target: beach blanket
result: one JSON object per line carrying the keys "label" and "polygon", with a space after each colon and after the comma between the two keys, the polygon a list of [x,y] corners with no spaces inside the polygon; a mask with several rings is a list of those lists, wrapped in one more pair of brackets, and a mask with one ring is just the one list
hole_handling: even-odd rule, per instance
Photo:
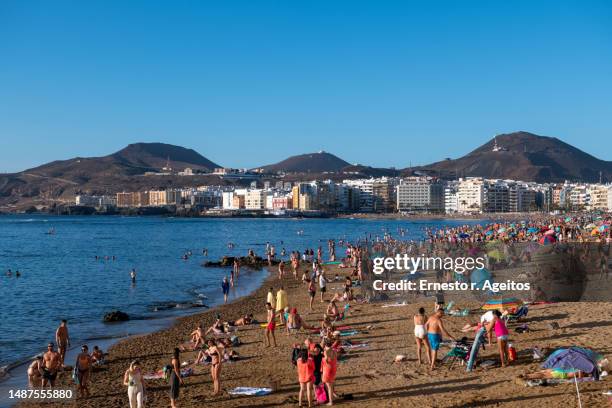
{"label": "beach blanket", "polygon": [[408,306],[408,304],[406,303],[395,303],[391,304],[385,304],[381,306],[382,308],[395,307]]}
{"label": "beach blanket", "polygon": [[344,337],[345,336],[351,336],[355,335],[359,333],[359,331],[355,330],[349,330],[347,331],[340,331],[340,333],[339,335]]}
{"label": "beach blanket", "polygon": [[270,394],[273,389],[269,388],[247,387],[237,387],[227,392],[231,395],[238,395],[257,396],[261,396]]}
{"label": "beach blanket", "polygon": [[357,342],[346,342],[342,344],[342,348],[346,350],[354,349],[365,348],[369,347],[369,344],[364,342],[363,343]]}
{"label": "beach blanket", "polygon": [[[150,372],[143,375],[144,380],[162,379],[164,378],[164,374],[163,370],[159,370],[156,372]],[[188,377],[192,375],[193,373],[193,369],[191,368],[185,368],[180,370],[181,376],[182,377]]]}

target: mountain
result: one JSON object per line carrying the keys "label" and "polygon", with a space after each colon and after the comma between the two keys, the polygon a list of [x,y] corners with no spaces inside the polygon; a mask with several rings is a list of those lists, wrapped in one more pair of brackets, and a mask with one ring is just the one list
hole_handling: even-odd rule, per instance
{"label": "mountain", "polygon": [[338,172],[351,164],[330,153],[321,151],[319,152],[292,156],[278,163],[260,167],[266,172],[271,173],[281,172],[292,173],[311,173],[334,172]]}
{"label": "mountain", "polygon": [[483,145],[464,156],[453,160],[449,159],[413,169],[405,169],[403,174],[418,172],[449,178],[475,176],[488,178],[511,179],[527,181],[548,182],[561,182],[565,180],[591,182],[597,182],[600,178],[600,171],[604,181],[612,181],[612,162],[598,159],[556,138],[536,135],[528,132],[521,131],[512,133],[498,135]]}
{"label": "mountain", "polygon": [[[146,172],[158,172],[168,164],[174,171],[181,171],[188,167],[197,172],[207,173],[220,166],[209,160],[193,150],[174,145],[159,143],[134,143],[115,153],[106,156],[85,158],[79,157],[66,160],[55,161],[17,173],[0,175],[0,204],[13,204],[23,201],[40,201],[45,197],[57,200],[72,199],[76,192],[83,191],[102,194],[124,190],[136,190],[143,188],[166,187],[160,184],[160,177],[141,177]],[[179,186],[194,183],[193,177],[188,180],[179,176],[165,176],[163,183],[171,183],[171,186]],[[202,176],[197,180],[203,184],[207,176]]]}
{"label": "mountain", "polygon": [[134,166],[159,169],[165,166],[169,160],[170,168],[183,170],[186,167],[203,171],[212,172],[214,168],[221,167],[193,150],[178,146],[161,143],[134,143],[110,156]]}

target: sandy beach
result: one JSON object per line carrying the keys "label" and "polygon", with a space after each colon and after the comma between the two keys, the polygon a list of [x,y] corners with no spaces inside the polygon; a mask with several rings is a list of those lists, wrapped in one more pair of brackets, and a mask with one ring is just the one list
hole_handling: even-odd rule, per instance
{"label": "sandy beach", "polygon": [[[463,365],[440,366],[431,373],[425,365],[419,366],[416,361],[412,317],[421,305],[431,314],[433,307],[433,298],[419,298],[416,303],[403,306],[382,308],[382,304],[352,304],[350,314],[343,323],[359,332],[348,339],[367,343],[367,347],[350,350],[339,362],[336,386],[338,394],[351,398],[335,401],[338,405],[350,407],[510,407],[565,407],[578,406],[574,383],[537,387],[527,387],[516,383],[514,379],[518,374],[539,369],[539,363],[532,360],[531,347],[551,348],[574,345],[588,347],[606,355],[612,354],[612,320],[612,303],[557,303],[531,307],[527,321],[531,332],[516,334],[512,325],[510,341],[517,348],[518,358],[508,367],[478,368],[467,374]],[[125,407],[128,403],[126,389],[122,384],[123,375],[131,360],[139,359],[147,372],[157,370],[170,362],[173,348],[187,341],[190,332],[200,323],[210,326],[219,312],[225,320],[233,320],[247,313],[254,313],[257,320],[265,321],[265,297],[270,286],[277,290],[281,283],[287,291],[289,304],[295,306],[309,324],[316,326],[327,305],[316,298],[314,312],[308,313],[308,295],[302,283],[287,275],[281,282],[272,272],[264,285],[251,295],[196,315],[180,318],[172,328],[143,336],[126,339],[111,348],[107,365],[92,374],[91,398],[62,404],[56,403],[39,404],[23,403],[19,406]],[[266,348],[263,343],[264,329],[256,324],[239,328],[238,335],[242,343],[236,350],[240,355],[239,361],[223,364],[221,373],[223,394],[213,397],[209,366],[197,365],[181,389],[179,407],[252,407],[297,406],[298,384],[296,370],[291,361],[292,344],[303,342],[307,334],[286,335],[282,328],[277,329],[278,348]],[[608,407],[607,397],[601,394],[612,387],[609,377],[597,382],[579,383],[583,407]],[[163,380],[152,380],[147,383],[147,407],[169,407],[169,384]],[[230,396],[227,391],[239,386],[268,387],[273,383],[278,383],[278,389],[270,395],[256,397]],[[445,317],[446,327],[454,337],[461,337],[459,330],[467,321],[477,321],[479,314],[475,313],[468,317]],[[497,360],[497,350],[495,344],[480,353],[481,360]],[[329,283],[327,297],[335,291],[341,292],[341,282]],[[345,270],[327,266],[326,273],[331,278],[337,272],[343,277]],[[67,371],[59,380],[62,385],[73,387]],[[181,361],[194,360],[195,352],[181,353]],[[407,362],[392,363],[397,354],[407,354]],[[459,307],[478,308],[478,304],[474,302]],[[558,329],[548,328],[553,321],[559,325]],[[444,355],[450,348],[442,347],[440,355]]]}

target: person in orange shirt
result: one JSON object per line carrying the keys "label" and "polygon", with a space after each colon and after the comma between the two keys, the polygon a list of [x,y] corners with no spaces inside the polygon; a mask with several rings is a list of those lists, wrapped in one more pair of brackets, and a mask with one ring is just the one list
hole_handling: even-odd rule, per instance
{"label": "person in orange shirt", "polygon": [[322,373],[322,380],[326,387],[328,391],[329,399],[328,405],[333,405],[333,398],[338,398],[334,391],[334,383],[336,378],[337,366],[337,354],[331,346],[331,343],[327,342],[325,345],[324,355],[322,361],[321,369]]}
{"label": "person in orange shirt", "polygon": [[308,407],[312,407],[312,396],[311,389],[313,388],[314,376],[314,363],[313,359],[309,358],[308,349],[301,349],[300,356],[297,361],[297,366],[298,378],[300,386],[299,397],[299,406],[302,407],[302,401],[304,389],[306,389],[307,398],[308,402]]}

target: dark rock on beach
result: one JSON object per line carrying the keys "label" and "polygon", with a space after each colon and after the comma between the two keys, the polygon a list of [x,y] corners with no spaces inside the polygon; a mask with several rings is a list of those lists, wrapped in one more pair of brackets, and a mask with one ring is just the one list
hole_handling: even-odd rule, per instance
{"label": "dark rock on beach", "polygon": [[103,320],[103,321],[108,323],[111,322],[122,322],[130,320],[129,316],[127,313],[116,310],[105,314]]}
{"label": "dark rock on beach", "polygon": [[[238,257],[239,262],[241,267],[247,267],[258,270],[268,266],[267,259],[255,256],[256,257]],[[229,267],[233,266],[234,261],[237,257],[225,256],[218,261],[207,261],[202,264],[203,267]],[[276,265],[279,263],[279,260],[273,260],[271,264]]]}

